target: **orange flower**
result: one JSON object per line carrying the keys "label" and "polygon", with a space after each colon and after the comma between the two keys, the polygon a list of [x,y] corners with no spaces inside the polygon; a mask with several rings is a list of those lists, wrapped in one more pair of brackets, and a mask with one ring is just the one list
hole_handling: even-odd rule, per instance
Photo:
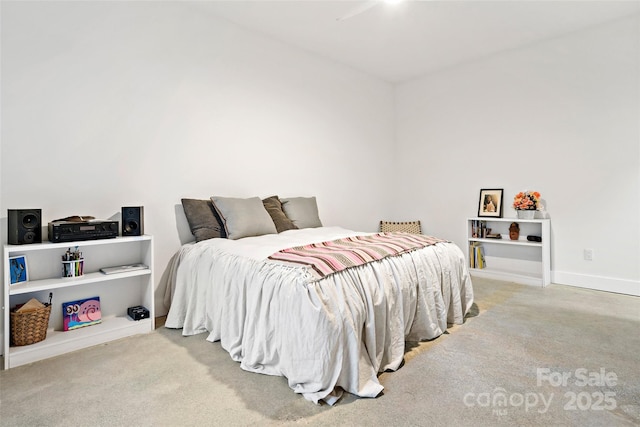
{"label": "orange flower", "polygon": [[535,191],[526,191],[524,192],[520,192],[514,197],[513,206],[516,210],[535,210],[538,208],[539,202],[541,196],[539,192]]}

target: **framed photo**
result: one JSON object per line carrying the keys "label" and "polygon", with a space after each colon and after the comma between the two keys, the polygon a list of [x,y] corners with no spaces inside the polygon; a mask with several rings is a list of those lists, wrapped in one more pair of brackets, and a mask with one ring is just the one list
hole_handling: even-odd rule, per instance
{"label": "framed photo", "polygon": [[26,256],[22,255],[18,256],[14,256],[9,258],[10,277],[10,283],[15,284],[24,282],[28,281],[27,262]]}
{"label": "framed photo", "polygon": [[478,217],[490,217],[501,218],[503,210],[503,189],[481,189],[480,193],[478,209]]}

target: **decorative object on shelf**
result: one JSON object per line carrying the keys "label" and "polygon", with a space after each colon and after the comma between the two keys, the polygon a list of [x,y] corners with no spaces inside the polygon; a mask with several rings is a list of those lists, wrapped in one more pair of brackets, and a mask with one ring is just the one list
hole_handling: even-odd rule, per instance
{"label": "decorative object on shelf", "polygon": [[101,317],[100,300],[98,296],[90,298],[62,303],[63,321],[63,330],[67,331],[96,324],[101,323]]}
{"label": "decorative object on shelf", "polygon": [[51,305],[52,293],[49,293],[49,303],[40,303],[37,299],[33,298],[26,303],[15,307],[10,314],[11,346],[21,346],[33,344],[42,341],[46,338],[51,309]]}
{"label": "decorative object on shelf", "polygon": [[62,257],[63,273],[62,277],[81,277],[84,273],[84,259],[81,253],[76,246],[73,251],[69,248]]}
{"label": "decorative object on shelf", "polygon": [[542,207],[540,201],[541,196],[539,192],[535,191],[526,191],[517,193],[514,197],[513,207],[516,211],[518,219],[535,219],[535,211]]}
{"label": "decorative object on shelf", "polygon": [[480,194],[478,208],[478,217],[492,217],[501,218],[503,210],[502,202],[503,194],[503,189],[481,189]]}
{"label": "decorative object on shelf", "polygon": [[66,261],[62,261],[63,267],[63,277],[79,277],[83,275],[84,271],[84,259],[81,258],[76,260]]}
{"label": "decorative object on shelf", "polygon": [[534,219],[535,217],[535,210],[518,210],[516,211],[517,215],[517,219]]}
{"label": "decorative object on shelf", "polygon": [[9,257],[10,279],[10,284],[15,284],[24,282],[28,281],[27,263],[26,256],[21,255],[17,256]]}
{"label": "decorative object on shelf", "polygon": [[519,224],[515,222],[511,223],[511,224],[509,228],[509,235],[511,240],[518,240],[519,238],[519,230],[520,232]]}

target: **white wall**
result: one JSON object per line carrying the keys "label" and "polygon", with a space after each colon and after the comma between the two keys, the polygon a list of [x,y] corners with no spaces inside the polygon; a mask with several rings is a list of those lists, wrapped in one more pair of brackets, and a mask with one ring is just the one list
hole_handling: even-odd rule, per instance
{"label": "white wall", "polygon": [[[1,59],[0,242],[6,242],[6,209],[35,207],[43,209],[44,221],[75,214],[112,217],[125,205],[145,205],[145,231],[155,236],[157,280],[179,244],[175,207],[181,197],[317,195],[324,224],[374,231],[380,218],[423,219],[427,232],[450,239],[465,247],[465,218],[475,215],[480,188],[504,188],[506,202],[521,189],[541,190],[552,221],[554,281],[638,293],[640,278],[640,191],[638,19],[622,21],[448,69],[396,87],[256,35],[175,2],[1,2]],[[594,248],[594,261],[582,261],[582,248]],[[397,155],[396,168],[388,164]]]}
{"label": "white wall", "polygon": [[[640,17],[630,18],[439,71],[399,86],[397,90],[397,132],[400,190],[396,194],[397,213],[422,219],[428,232],[451,239],[465,248],[465,218],[476,216],[480,188],[504,188],[505,217],[516,217],[510,205],[516,192],[527,189],[540,191],[551,221],[552,235],[552,281],[556,283],[584,286],[640,295],[640,47]],[[585,247],[594,250],[594,261],[582,260]]]}
{"label": "white wall", "polygon": [[[2,100],[1,237],[6,243],[6,209],[42,208],[45,222],[75,214],[107,218],[119,213],[122,206],[145,206],[145,232],[155,236],[156,280],[160,278],[171,255],[180,247],[175,208],[182,197],[206,198],[214,194],[226,196],[317,196],[323,223],[373,231],[388,205],[385,198],[390,192],[390,169],[380,167],[388,158],[394,134],[393,86],[251,33],[210,16],[201,15],[189,5],[172,2],[2,2]],[[165,311],[156,295],[157,315]]]}

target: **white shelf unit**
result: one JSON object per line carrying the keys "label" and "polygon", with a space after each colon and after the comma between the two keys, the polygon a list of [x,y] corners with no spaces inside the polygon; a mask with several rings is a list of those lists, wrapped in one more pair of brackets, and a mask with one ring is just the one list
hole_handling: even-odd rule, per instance
{"label": "white shelf unit", "polygon": [[[11,368],[132,335],[153,332],[154,325],[153,238],[147,235],[61,243],[46,243],[4,246],[4,298],[3,303],[4,327],[4,369]],[[46,340],[26,346],[10,346],[10,308],[34,298],[42,302],[49,301],[49,292],[53,293],[52,308]],[[69,331],[63,331],[62,303],[95,296],[100,297],[101,323]],[[85,275],[68,279],[62,277],[62,255],[70,248],[83,251]],[[15,284],[10,283],[9,258],[21,255],[26,256],[28,281]],[[146,269],[106,275],[100,272],[100,268],[142,263],[150,267]],[[127,307],[142,305],[150,311],[150,318],[137,321],[130,319],[127,314]]]}
{"label": "white shelf unit", "polygon": [[[485,268],[470,268],[471,274],[476,276],[511,281],[524,284],[546,287],[551,282],[551,265],[550,219],[531,219],[476,217],[467,219],[467,225],[468,247],[466,253],[468,264],[470,266],[470,245],[474,242],[479,242],[483,247],[486,263]],[[472,233],[472,227],[473,221],[483,221],[493,234],[500,234],[502,239],[474,237]],[[514,222],[520,224],[519,240],[511,240],[509,236],[509,226]],[[541,237],[541,242],[527,241],[527,235],[533,235]]]}

